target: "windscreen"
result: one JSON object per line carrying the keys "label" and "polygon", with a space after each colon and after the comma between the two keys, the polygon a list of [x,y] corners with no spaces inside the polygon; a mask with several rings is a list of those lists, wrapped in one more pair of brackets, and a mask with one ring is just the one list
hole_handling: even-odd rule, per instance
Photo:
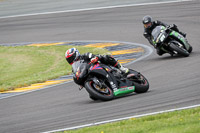
{"label": "windscreen", "polygon": [[162,30],[163,26],[158,26],[154,28],[151,34],[152,34],[153,40],[156,41],[156,40],[160,34],[161,30]]}
{"label": "windscreen", "polygon": [[80,78],[84,77],[87,73],[89,65],[89,64],[83,62],[85,61],[81,60],[79,61],[75,61],[77,62],[73,63],[72,68],[73,72],[75,75],[80,77]]}

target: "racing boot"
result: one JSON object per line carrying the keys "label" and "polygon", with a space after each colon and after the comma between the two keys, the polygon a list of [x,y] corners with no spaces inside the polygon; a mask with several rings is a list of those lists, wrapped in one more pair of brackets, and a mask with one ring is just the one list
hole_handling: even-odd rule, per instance
{"label": "racing boot", "polygon": [[180,34],[184,37],[186,37],[186,33],[179,31]]}
{"label": "racing boot", "polygon": [[119,69],[124,73],[124,76],[127,76],[129,72],[129,69],[124,67],[121,63],[118,62],[117,67]]}

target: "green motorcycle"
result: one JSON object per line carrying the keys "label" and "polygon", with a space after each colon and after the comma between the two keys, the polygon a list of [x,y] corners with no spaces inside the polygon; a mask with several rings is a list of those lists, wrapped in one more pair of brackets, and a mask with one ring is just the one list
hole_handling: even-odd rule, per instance
{"label": "green motorcycle", "polygon": [[152,36],[152,40],[155,47],[159,47],[159,48],[167,53],[171,54],[172,56],[175,55],[181,55],[185,57],[189,56],[189,55],[192,51],[192,46],[188,43],[187,39],[177,32],[171,29],[171,27],[158,26],[154,28],[151,34]]}

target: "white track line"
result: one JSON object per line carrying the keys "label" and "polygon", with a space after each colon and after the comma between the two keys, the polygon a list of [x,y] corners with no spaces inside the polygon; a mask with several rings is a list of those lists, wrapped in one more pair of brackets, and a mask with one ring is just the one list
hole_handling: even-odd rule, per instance
{"label": "white track line", "polygon": [[59,132],[64,131],[77,129],[86,127],[98,125],[103,124],[114,122],[121,121],[121,120],[125,120],[133,118],[137,118],[147,116],[154,115],[158,114],[171,112],[176,111],[187,109],[198,107],[200,107],[200,104],[196,105],[185,107],[174,109],[167,110],[156,112],[144,114],[132,116],[121,118],[109,120],[99,122],[87,124],[83,125],[77,126],[66,128],[55,130],[44,132],[42,133],[48,133]]}
{"label": "white track line", "polygon": [[148,3],[134,4],[123,5],[111,6],[102,7],[90,8],[81,9],[69,10],[58,11],[52,12],[46,12],[40,13],[24,14],[18,15],[8,16],[0,17],[0,19],[8,18],[23,17],[31,16],[42,15],[54,14],[61,13],[79,12],[84,11],[99,10],[106,9],[119,8],[126,7],[141,6],[152,5],[163,4],[174,3],[181,2],[190,1],[194,1],[192,0],[172,0],[174,1],[158,2],[152,2]]}

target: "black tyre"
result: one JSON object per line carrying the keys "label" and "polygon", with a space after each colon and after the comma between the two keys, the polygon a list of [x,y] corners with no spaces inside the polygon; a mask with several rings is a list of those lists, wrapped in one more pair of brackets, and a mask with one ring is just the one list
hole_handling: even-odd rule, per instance
{"label": "black tyre", "polygon": [[192,52],[193,48],[191,45],[188,51],[190,54]]}
{"label": "black tyre", "polygon": [[144,93],[148,91],[149,89],[149,82],[148,81],[142,74],[138,73],[137,76],[132,77],[128,78],[130,81],[133,81],[133,83],[135,86],[135,92],[138,93]]}
{"label": "black tyre", "polygon": [[90,81],[86,81],[85,83],[85,87],[87,91],[90,95],[90,99],[92,97],[93,100],[96,99],[94,100],[98,99],[104,101],[112,100],[114,97],[113,92],[111,88],[107,86],[103,88],[101,88],[97,85],[92,80]]}
{"label": "black tyre", "polygon": [[90,99],[94,100],[95,101],[99,100],[95,97],[90,95],[89,94]]}
{"label": "black tyre", "polygon": [[[180,47],[178,42],[172,42],[169,46],[172,51],[176,51],[179,55],[185,56],[183,57],[188,57],[189,56],[189,52],[181,46]],[[182,45],[182,44],[181,43],[181,45]]]}

